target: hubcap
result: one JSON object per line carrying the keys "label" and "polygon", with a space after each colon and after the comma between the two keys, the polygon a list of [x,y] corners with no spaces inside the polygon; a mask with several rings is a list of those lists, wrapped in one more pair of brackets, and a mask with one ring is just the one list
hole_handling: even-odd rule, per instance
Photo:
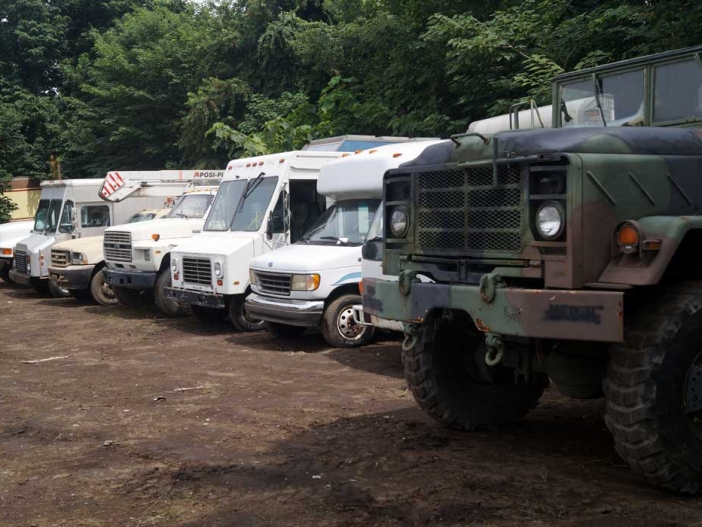
{"label": "hubcap", "polygon": [[264,322],[262,319],[258,319],[250,316],[246,311],[244,304],[243,302],[241,305],[241,315],[244,319],[247,322],[254,325],[258,326],[262,326]]}
{"label": "hubcap", "polygon": [[108,282],[103,279],[100,283],[100,291],[104,298],[108,300],[114,300],[115,296],[114,292]]}
{"label": "hubcap", "polygon": [[688,421],[698,439],[702,440],[702,353],[699,353],[688,372],[686,381],[685,394],[685,409]]}
{"label": "hubcap", "polygon": [[353,316],[353,310],[350,306],[340,311],[337,321],[337,328],[344,339],[351,340],[357,340],[362,336],[366,328],[355,323]]}

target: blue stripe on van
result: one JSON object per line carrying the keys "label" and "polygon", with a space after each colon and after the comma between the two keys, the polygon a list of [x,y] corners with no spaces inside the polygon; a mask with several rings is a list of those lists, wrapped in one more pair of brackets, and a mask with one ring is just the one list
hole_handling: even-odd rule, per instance
{"label": "blue stripe on van", "polygon": [[331,285],[337,285],[341,283],[349,280],[356,279],[360,280],[362,276],[362,272],[353,272],[355,273],[350,273],[343,276],[338,280],[334,283]]}

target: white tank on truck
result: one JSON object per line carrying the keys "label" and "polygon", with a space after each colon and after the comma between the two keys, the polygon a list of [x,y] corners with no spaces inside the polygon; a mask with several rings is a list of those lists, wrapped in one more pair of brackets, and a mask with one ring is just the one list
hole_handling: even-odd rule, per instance
{"label": "white tank on truck", "polygon": [[14,250],[17,243],[30,235],[34,221],[32,220],[23,220],[6,223],[0,225],[0,279],[7,282],[11,282],[10,277],[10,272],[14,255]]}
{"label": "white tank on truck", "polygon": [[373,336],[374,326],[357,324],[353,316],[353,306],[361,303],[359,286],[361,279],[361,251],[382,199],[383,175],[387,170],[414,159],[430,144],[436,143],[439,139],[384,146],[363,151],[356,155],[328,162],[321,168],[316,191],[334,202],[296,243],[271,253],[256,257],[251,261],[250,270],[251,293],[246,300],[245,307],[247,314],[253,318],[262,319],[269,333],[282,338],[300,335],[309,327],[319,327],[328,344],[335,347],[356,347],[368,343]]}
{"label": "white tank on truck", "polygon": [[146,188],[131,188],[127,185],[103,198],[107,200],[124,199],[124,195],[152,191],[146,189],[165,189],[176,185],[183,185],[182,195],[167,218],[111,227],[105,231],[101,247],[104,257],[104,277],[116,300],[123,305],[132,306],[155,301],[161,310],[173,317],[188,314],[187,306],[182,306],[165,297],[165,287],[170,284],[170,252],[172,248],[201,230],[219,185],[225,174],[224,170],[190,170],[186,171],[163,171],[159,174],[144,175]]}
{"label": "white tank on truck", "polygon": [[329,161],[350,154],[350,150],[369,145],[373,146],[417,140],[403,137],[344,136],[313,141],[302,150],[232,161],[227,168],[227,178],[222,184],[201,234],[174,249],[171,256],[172,287],[169,296],[179,303],[189,305],[196,316],[204,320],[216,318],[227,312],[233,325],[240,331],[253,331],[261,328],[264,321],[248,316],[244,309],[245,298],[250,293],[249,264],[253,257],[275,250],[299,239],[326,209],[327,200],[317,192],[316,183],[320,168]]}
{"label": "white tank on truck", "polygon": [[164,196],[135,197],[122,203],[105,202],[101,197],[104,183],[111,173],[104,179],[73,179],[46,181],[41,183],[42,191],[32,230],[30,236],[17,243],[10,278],[17,283],[31,286],[40,292],[48,290],[55,296],[66,296],[68,292],[57,287],[50,279],[49,268],[51,256],[50,251],[57,242],[100,235],[110,225],[124,223],[133,213],[146,208],[162,208],[164,204]]}

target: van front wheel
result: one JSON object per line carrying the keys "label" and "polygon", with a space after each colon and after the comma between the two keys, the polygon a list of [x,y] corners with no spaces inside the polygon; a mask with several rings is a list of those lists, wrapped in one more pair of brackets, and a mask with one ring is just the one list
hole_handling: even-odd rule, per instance
{"label": "van front wheel", "polygon": [[365,326],[357,324],[353,316],[353,306],[362,303],[361,295],[349,294],[345,294],[336,299],[332,302],[327,307],[322,317],[321,328],[323,336],[329,345],[339,348],[348,348],[359,347],[367,344],[371,341],[374,331],[374,326]]}
{"label": "van front wheel", "polygon": [[246,295],[242,294],[233,297],[229,304],[229,317],[231,322],[238,331],[245,332],[249,332],[263,329],[264,325],[263,320],[255,318],[247,314],[244,307]]}

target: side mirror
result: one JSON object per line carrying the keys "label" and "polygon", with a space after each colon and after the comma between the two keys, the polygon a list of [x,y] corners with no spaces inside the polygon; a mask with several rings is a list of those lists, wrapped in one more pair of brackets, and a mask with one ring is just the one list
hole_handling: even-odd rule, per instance
{"label": "side mirror", "polygon": [[270,240],[272,239],[273,229],[273,224],[271,216],[269,215],[267,222],[266,231],[266,237],[269,241]]}

